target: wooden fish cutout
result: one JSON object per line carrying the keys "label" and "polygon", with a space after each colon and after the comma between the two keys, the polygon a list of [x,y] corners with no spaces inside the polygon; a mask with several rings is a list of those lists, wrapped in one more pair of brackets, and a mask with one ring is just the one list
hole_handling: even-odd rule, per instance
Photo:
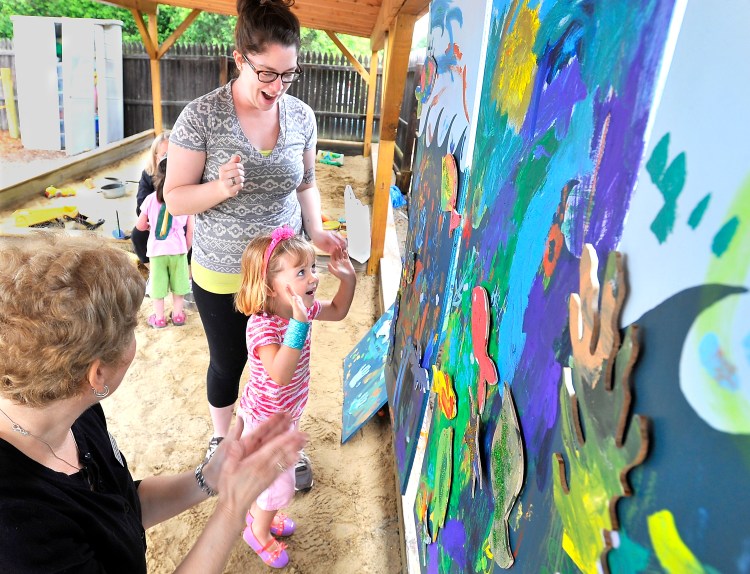
{"label": "wooden fish cutout", "polygon": [[498,381],[498,376],[496,366],[488,354],[489,328],[489,304],[487,292],[482,286],[475,286],[472,291],[472,314],[471,318],[473,351],[479,367],[479,376],[477,388],[478,408],[480,416],[484,409],[486,394],[485,384],[496,385]]}
{"label": "wooden fish cutout", "polygon": [[493,438],[490,460],[490,478],[495,506],[491,536],[491,543],[494,560],[501,568],[508,569],[515,562],[509,541],[509,515],[523,487],[525,461],[521,433],[509,384],[505,383],[501,413]]}
{"label": "wooden fish cutout", "polygon": [[434,364],[432,367],[433,375],[433,386],[432,390],[436,393],[439,407],[445,416],[449,419],[455,418],[457,411],[456,397],[450,376],[437,368]]}
{"label": "wooden fish cutout", "polygon": [[457,228],[460,223],[461,217],[456,210],[458,183],[458,171],[455,158],[451,153],[444,155],[442,162],[441,203],[441,209],[450,213],[449,236]]}

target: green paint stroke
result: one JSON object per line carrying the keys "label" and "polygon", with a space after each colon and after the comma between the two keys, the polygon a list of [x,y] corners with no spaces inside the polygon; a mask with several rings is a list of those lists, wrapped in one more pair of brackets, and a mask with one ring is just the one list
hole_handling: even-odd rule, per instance
{"label": "green paint stroke", "polygon": [[616,549],[611,550],[607,556],[610,572],[619,573],[639,574],[646,571],[649,565],[651,555],[650,551],[633,540],[623,530],[619,530],[619,542]]}
{"label": "green paint stroke", "polygon": [[437,538],[439,529],[443,528],[449,500],[452,470],[453,432],[453,427],[446,427],[441,433],[438,446],[436,472],[434,488],[434,497],[431,504],[432,510],[430,517],[432,537],[434,542]]}
{"label": "green paint stroke", "polygon": [[663,510],[650,515],[647,520],[649,534],[657,557],[662,567],[667,574],[706,574],[707,570],[695,556],[687,545],[683,542],[677,529],[673,515],[669,510]]}
{"label": "green paint stroke", "polygon": [[688,219],[688,224],[692,229],[696,229],[700,223],[709,204],[711,197],[711,193],[708,193],[696,206],[692,211]]}
{"label": "green paint stroke", "polygon": [[727,250],[739,226],[739,219],[734,217],[722,226],[722,228],[715,234],[712,244],[712,251],[717,257],[721,257]]}
{"label": "green paint stroke", "polygon": [[[750,273],[750,171],[737,191],[725,217],[737,223],[731,229],[733,238],[726,242],[726,247],[722,254],[710,260],[704,283],[713,283],[729,285],[747,285]],[[733,356],[733,341],[740,333],[746,333],[746,320],[735,311],[740,299],[736,297],[732,297],[706,310],[697,317],[695,324],[696,341],[700,341],[710,333],[718,339],[726,361],[738,364],[743,358]],[[701,377],[701,384],[704,388],[711,389],[710,400],[712,411],[721,414],[726,423],[726,432],[738,434],[750,434],[750,403],[744,395],[717,385],[709,372],[703,370],[695,375]],[[690,351],[697,353],[697,348]]]}
{"label": "green paint stroke", "polygon": [[671,134],[667,133],[663,136],[654,149],[651,156],[646,165],[646,169],[650,175],[652,181],[664,198],[664,204],[652,223],[650,228],[660,243],[664,243],[673,230],[677,211],[677,200],[684,187],[686,175],[686,157],[684,151],[678,155],[667,168],[668,148]]}
{"label": "green paint stroke", "polygon": [[524,458],[521,434],[514,403],[509,385],[505,382],[502,406],[499,420],[494,432],[490,458],[490,476],[494,500],[494,507],[491,543],[494,560],[500,567],[506,569],[512,566],[514,559],[509,541],[509,516],[523,485],[524,469]]}

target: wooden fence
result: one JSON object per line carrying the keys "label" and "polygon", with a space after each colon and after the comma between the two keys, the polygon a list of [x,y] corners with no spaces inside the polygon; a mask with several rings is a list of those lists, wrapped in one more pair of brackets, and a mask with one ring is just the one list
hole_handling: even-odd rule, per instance
{"label": "wooden fence", "polygon": [[[317,118],[319,139],[361,143],[364,139],[366,119],[367,85],[343,55],[332,56],[315,53],[304,53],[299,61],[304,72],[299,81],[290,86],[289,93],[299,98],[312,107]],[[192,45],[177,45],[172,47],[160,60],[163,128],[171,128],[185,105],[194,99],[226,83],[236,71],[231,55],[232,48],[224,46]],[[123,48],[123,70],[124,128],[126,137],[153,128],[153,117],[149,59],[141,43],[124,43]],[[397,148],[393,166],[397,174],[397,183],[404,192],[408,192],[416,126],[416,102],[414,96],[414,87],[420,73],[420,66],[413,62],[409,67],[396,144]],[[15,78],[15,72],[12,39],[0,39],[0,67],[10,67]],[[378,140],[382,73],[379,69],[376,90],[376,105],[373,130],[374,141]],[[3,109],[0,113],[0,130],[8,130],[7,118]],[[369,69],[369,57],[359,59],[365,69]],[[4,99],[0,99],[0,106],[4,105]]]}

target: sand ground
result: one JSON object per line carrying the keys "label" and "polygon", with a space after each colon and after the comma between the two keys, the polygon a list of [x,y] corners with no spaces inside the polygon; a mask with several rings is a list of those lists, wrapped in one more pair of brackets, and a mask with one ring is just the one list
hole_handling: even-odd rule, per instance
{"label": "sand ground", "polygon": [[[306,450],[313,463],[315,485],[309,493],[298,493],[287,512],[298,522],[298,531],[288,540],[290,559],[287,573],[401,573],[402,561],[389,418],[376,416],[345,445],[340,445],[342,401],[342,360],[376,320],[377,280],[359,273],[355,299],[348,317],[340,323],[316,323],[313,330],[312,357],[312,379],[309,402],[300,427],[311,436]],[[134,478],[193,469],[202,457],[212,432],[205,394],[205,373],[208,363],[208,352],[198,311],[189,311],[186,326],[155,330],[145,323],[152,310],[151,300],[145,299],[139,315],[140,323],[136,330],[138,352],[119,392],[103,402],[111,430],[128,459]],[[215,502],[209,501],[148,531],[148,566],[151,574],[170,573],[195,541]],[[372,185],[370,158],[346,157],[344,167],[318,165],[317,174],[324,212],[333,218],[344,217],[343,190],[347,182],[364,203],[371,203]],[[266,572],[270,571],[242,540],[238,531],[237,543],[227,568],[228,573]],[[96,180],[107,175],[137,180],[146,158],[146,153],[91,175]],[[135,220],[135,185],[129,185],[126,197],[115,201],[128,204],[133,216],[121,216],[125,230]],[[320,298],[331,298],[338,282],[326,272],[321,274]],[[81,196],[88,192],[82,182],[59,182],[77,188]],[[36,207],[48,201],[41,198],[30,201]],[[11,212],[1,212],[0,219],[7,221]]]}

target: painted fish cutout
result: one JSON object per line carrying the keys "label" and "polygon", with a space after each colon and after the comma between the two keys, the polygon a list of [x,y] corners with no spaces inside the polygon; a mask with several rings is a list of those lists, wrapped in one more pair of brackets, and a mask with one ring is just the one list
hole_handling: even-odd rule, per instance
{"label": "painted fish cutout", "polygon": [[440,370],[434,365],[432,366],[433,376],[433,386],[432,390],[436,393],[439,406],[444,415],[449,419],[455,418],[457,411],[456,397],[451,380],[449,375]]}
{"label": "painted fish cutout", "polygon": [[410,371],[415,389],[419,389],[422,392],[427,392],[429,389],[428,371],[420,365],[420,350],[419,343],[415,344],[412,337],[408,336],[404,344],[397,380],[397,384],[400,388],[407,369]]}
{"label": "painted fish cutout", "polygon": [[432,509],[430,516],[430,520],[432,524],[432,542],[436,541],[439,529],[443,528],[448,505],[452,478],[453,427],[446,427],[441,433],[438,445],[437,454],[437,466],[435,470],[434,494],[431,505]]}
{"label": "painted fish cutout", "polygon": [[509,541],[509,515],[523,487],[525,463],[521,433],[509,384],[505,383],[501,412],[493,438],[490,459],[490,477],[494,501],[494,510],[491,537],[492,552],[495,561],[501,568],[508,569],[515,562]]}
{"label": "painted fish cutout", "polygon": [[487,292],[482,286],[475,286],[472,291],[472,314],[471,318],[473,351],[479,367],[479,376],[477,390],[478,405],[479,414],[483,413],[486,397],[486,389],[485,384],[496,385],[498,381],[498,376],[496,366],[488,354],[489,328],[489,304]]}
{"label": "painted fish cutout", "polygon": [[457,228],[460,223],[461,217],[456,210],[458,183],[458,171],[455,158],[451,153],[444,155],[442,162],[441,201],[441,209],[450,213],[449,234],[452,234],[453,230]]}
{"label": "painted fish cutout", "polygon": [[467,450],[469,454],[472,475],[471,479],[472,493],[472,498],[474,498],[476,485],[478,482],[480,491],[483,487],[482,474],[481,455],[479,443],[479,418],[471,388],[470,386],[468,389],[470,401],[470,409],[469,418],[464,435],[464,442],[467,446]]}

